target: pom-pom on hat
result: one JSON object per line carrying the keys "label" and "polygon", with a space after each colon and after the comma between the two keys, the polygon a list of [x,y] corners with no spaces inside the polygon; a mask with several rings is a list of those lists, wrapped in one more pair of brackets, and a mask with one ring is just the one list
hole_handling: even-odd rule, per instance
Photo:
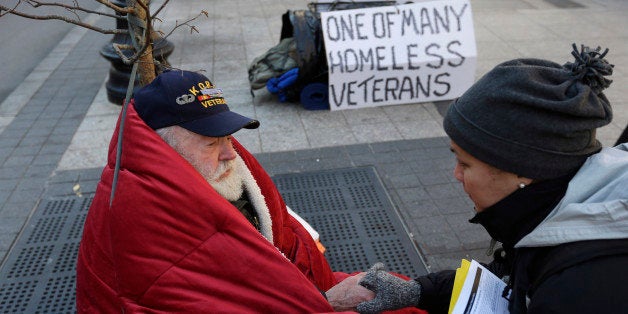
{"label": "pom-pom on hat", "polygon": [[611,75],[613,66],[604,59],[609,49],[600,54],[601,48],[593,49],[582,46],[579,53],[574,43],[572,53],[576,60],[563,66],[553,62],[537,59],[516,59],[500,64],[486,74],[450,105],[444,120],[444,128],[452,141],[476,158],[499,169],[534,179],[549,179],[565,175],[579,168],[587,157],[601,150],[601,144],[596,138],[596,128],[609,124],[613,116],[610,103],[602,92],[612,81],[604,77]]}
{"label": "pom-pom on hat", "polygon": [[242,128],[255,129],[260,125],[258,121],[230,111],[224,98],[222,89],[217,87],[203,75],[195,72],[176,70],[171,70],[161,74],[150,83],[136,92],[134,96],[134,106],[139,115],[148,126],[155,130],[160,128],[177,125],[195,133],[212,137],[223,137],[234,133]]}

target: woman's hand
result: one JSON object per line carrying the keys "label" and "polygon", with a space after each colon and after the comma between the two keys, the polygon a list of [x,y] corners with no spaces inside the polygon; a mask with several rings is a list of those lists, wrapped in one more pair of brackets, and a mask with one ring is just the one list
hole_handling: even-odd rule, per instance
{"label": "woman's hand", "polygon": [[365,314],[379,313],[383,311],[401,309],[401,308],[417,306],[420,300],[421,286],[417,281],[411,280],[405,280],[391,274],[385,270],[385,265],[381,263],[375,263],[369,270],[359,284],[375,292],[376,296],[374,299],[360,304],[357,308],[358,312]]}

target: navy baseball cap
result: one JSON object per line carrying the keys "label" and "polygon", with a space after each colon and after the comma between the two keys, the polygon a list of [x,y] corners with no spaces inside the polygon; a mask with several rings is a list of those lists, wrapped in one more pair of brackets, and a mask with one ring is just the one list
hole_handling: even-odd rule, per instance
{"label": "navy baseball cap", "polygon": [[194,72],[178,70],[171,70],[161,74],[149,84],[135,92],[134,99],[134,105],[137,112],[144,122],[154,130],[165,127],[177,125],[197,134],[212,137],[223,137],[234,133],[242,128],[253,129],[259,127],[259,121],[241,115],[230,111],[224,98],[222,89],[217,87],[204,75]]}

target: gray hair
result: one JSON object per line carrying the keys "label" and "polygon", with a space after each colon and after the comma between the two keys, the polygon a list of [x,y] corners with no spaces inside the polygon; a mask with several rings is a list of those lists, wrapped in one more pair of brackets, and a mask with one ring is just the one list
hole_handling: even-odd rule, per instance
{"label": "gray hair", "polygon": [[178,140],[176,136],[175,137],[174,127],[176,126],[167,126],[169,127],[165,127],[157,129],[155,131],[164,141],[172,147],[174,148],[178,144]]}
{"label": "gray hair", "polygon": [[179,145],[181,140],[186,138],[193,133],[186,129],[176,125],[165,127],[155,130],[155,131],[162,139],[178,153],[189,162],[193,164],[195,163],[189,152],[183,150]]}

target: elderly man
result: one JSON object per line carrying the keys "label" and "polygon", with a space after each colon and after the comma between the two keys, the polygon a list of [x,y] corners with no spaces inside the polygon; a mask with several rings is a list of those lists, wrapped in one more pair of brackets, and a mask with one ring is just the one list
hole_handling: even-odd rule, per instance
{"label": "elderly man", "polygon": [[[201,74],[185,71],[170,71],[164,73],[136,93],[126,113],[124,134],[113,133],[107,162],[86,220],[77,263],[77,309],[79,313],[147,312],[180,313],[235,312],[300,313],[329,312],[336,310],[352,310],[358,302],[371,298],[375,295],[363,287],[354,288],[365,273],[354,276],[333,272],[308,231],[288,210],[272,181],[252,155],[233,138],[232,134],[243,128],[253,129],[259,127],[259,122],[230,111],[221,91]],[[122,152],[115,190],[112,195],[118,139],[122,141]]]}
{"label": "elderly man", "polygon": [[[111,140],[108,163],[105,167],[86,220],[77,263],[77,308],[79,313],[155,313],[260,312],[285,313],[328,312],[341,309],[343,300],[347,298],[342,284],[328,292],[345,274],[334,274],[307,230],[290,214],[270,178],[253,157],[230,135],[242,128],[257,129],[259,122],[230,111],[220,90],[201,74],[184,71],[170,71],[162,74],[150,84],[137,92],[127,111],[124,134],[115,133]],[[111,199],[118,139],[122,141],[122,153],[115,191]],[[354,276],[345,281],[348,286],[355,285],[361,276]]]}

